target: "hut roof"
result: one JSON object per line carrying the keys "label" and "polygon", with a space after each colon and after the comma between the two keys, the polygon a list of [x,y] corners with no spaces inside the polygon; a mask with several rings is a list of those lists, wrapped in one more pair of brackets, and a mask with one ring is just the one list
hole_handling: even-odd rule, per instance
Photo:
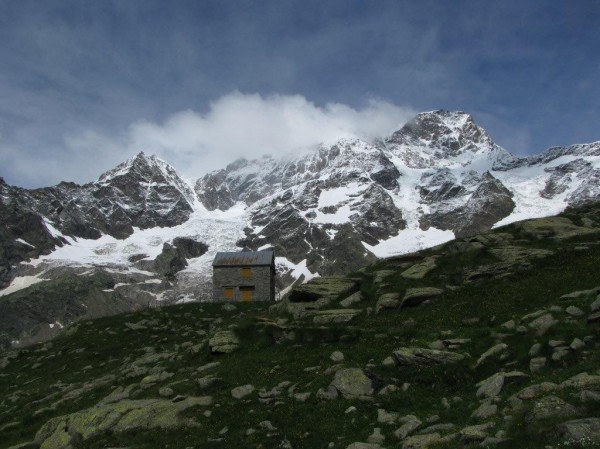
{"label": "hut roof", "polygon": [[273,264],[274,260],[274,250],[264,250],[262,251],[225,252],[218,252],[215,257],[213,263],[213,267],[236,266],[269,266]]}

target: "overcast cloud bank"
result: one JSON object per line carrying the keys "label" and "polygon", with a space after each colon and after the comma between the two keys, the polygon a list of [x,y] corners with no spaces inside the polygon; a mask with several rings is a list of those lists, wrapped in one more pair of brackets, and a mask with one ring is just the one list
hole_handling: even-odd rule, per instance
{"label": "overcast cloud bank", "polygon": [[[212,102],[207,112],[203,114],[192,110],[178,112],[159,123],[144,120],[131,124],[123,135],[111,136],[89,130],[65,136],[66,152],[54,154],[54,160],[29,160],[16,166],[13,174],[24,179],[36,179],[40,182],[47,181],[46,185],[57,183],[52,169],[79,183],[92,181],[100,175],[99,168],[108,169],[141,151],[158,156],[174,166],[180,173],[189,178],[197,178],[210,171],[221,168],[239,157],[250,159],[268,154],[276,157],[317,147],[321,143],[332,143],[341,138],[355,137],[369,140],[386,136],[398,129],[417,112],[413,108],[395,105],[385,101],[373,99],[368,101],[364,107],[356,109],[340,103],[328,103],[320,107],[300,95],[270,95],[246,94],[235,91]],[[2,147],[2,155],[15,154],[15,150]]]}

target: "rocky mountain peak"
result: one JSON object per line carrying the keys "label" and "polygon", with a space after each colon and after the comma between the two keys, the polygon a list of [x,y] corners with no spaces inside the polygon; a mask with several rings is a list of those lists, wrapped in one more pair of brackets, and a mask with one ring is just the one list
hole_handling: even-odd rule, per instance
{"label": "rocky mountain peak", "polygon": [[476,124],[472,116],[462,111],[454,111],[438,110],[419,114],[386,140],[387,144],[408,145],[415,145],[441,149],[449,156],[455,156],[468,151],[474,152],[486,147],[490,148],[496,146],[492,139],[483,128]]}

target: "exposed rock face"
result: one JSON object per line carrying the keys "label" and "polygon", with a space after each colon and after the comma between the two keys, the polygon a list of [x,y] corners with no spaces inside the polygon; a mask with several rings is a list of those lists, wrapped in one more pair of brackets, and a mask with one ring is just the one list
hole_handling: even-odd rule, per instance
{"label": "exposed rock face", "polygon": [[479,233],[491,228],[494,223],[507,216],[514,210],[515,204],[512,198],[513,194],[495,177],[489,172],[485,172],[479,181],[476,188],[464,205],[449,210],[448,204],[444,204],[444,201],[439,202],[440,208],[435,212],[422,218],[421,225],[427,228],[431,226],[441,229],[448,229],[453,231],[458,238]]}
{"label": "exposed rock face", "polygon": [[186,420],[179,417],[181,412],[191,407],[200,406],[208,406],[213,402],[211,397],[199,397],[197,398],[188,398],[178,402],[158,399],[136,400],[125,400],[84,410],[65,416],[52,419],[45,424],[37,433],[35,441],[44,449],[67,449],[75,442],[83,442],[93,437],[110,431],[116,433],[135,430],[164,429],[172,429],[186,424]]}

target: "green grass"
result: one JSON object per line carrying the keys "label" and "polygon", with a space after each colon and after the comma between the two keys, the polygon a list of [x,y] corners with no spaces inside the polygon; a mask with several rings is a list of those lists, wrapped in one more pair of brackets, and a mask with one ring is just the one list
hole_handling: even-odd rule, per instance
{"label": "green grass", "polygon": [[[512,225],[497,231],[515,235],[512,245],[553,250],[553,256],[531,261],[529,269],[510,269],[506,277],[464,282],[469,270],[500,262],[488,249],[456,255],[439,248],[427,250],[422,255],[439,255],[436,268],[422,280],[406,279],[399,274],[416,259],[407,257],[381,261],[352,276],[362,278],[359,287],[364,300],[357,304],[365,312],[349,324],[316,326],[309,317],[293,321],[287,314],[270,310],[268,304],[236,304],[236,311],[223,311],[221,304],[185,304],[79,322],[51,342],[9,352],[10,362],[0,373],[0,427],[13,422],[18,423],[0,432],[0,448],[31,440],[46,420],[94,406],[115,388],[137,384],[131,399],[158,398],[160,387],[169,386],[177,395],[214,397],[211,416],[204,416],[205,407],[190,409],[184,415],[195,420],[198,426],[171,430],[151,430],[100,435],[74,446],[78,448],[128,447],[135,448],[228,448],[232,447],[277,448],[285,437],[296,448],[326,448],[331,441],[340,449],[355,441],[365,441],[374,427],[381,427],[387,438],[384,447],[400,447],[392,433],[399,425],[376,424],[378,407],[404,415],[415,414],[422,420],[437,414],[441,423],[454,423],[458,427],[477,423],[469,416],[478,406],[475,383],[503,369],[529,372],[529,348],[535,343],[554,339],[567,341],[592,335],[600,343],[599,326],[586,324],[585,317],[567,321],[563,312],[553,313],[562,320],[541,337],[529,330],[523,334],[505,332],[499,325],[552,305],[575,305],[588,311],[591,298],[560,300],[560,295],[599,286],[600,241],[598,235],[562,241],[543,239],[523,239],[518,226]],[[409,386],[386,395],[375,395],[372,401],[338,399],[326,402],[315,397],[318,389],[327,387],[335,375],[329,355],[337,349],[345,355],[342,367],[362,367],[377,390],[386,385]],[[401,346],[426,346],[440,338],[470,338],[459,351],[470,356],[458,364],[423,368],[384,367],[380,362]],[[501,411],[506,405],[505,400],[525,386],[545,381],[560,382],[580,372],[596,373],[600,367],[600,348],[590,343],[583,354],[572,354],[559,362],[548,361],[547,366],[527,380],[506,386],[499,404]],[[530,404],[508,424],[500,414],[491,419],[513,439],[499,447],[542,448],[554,442],[551,430],[558,423],[550,421],[524,427],[520,423]],[[402,295],[407,288],[426,286],[444,288],[443,295],[419,307],[373,314],[378,296],[389,291]],[[232,354],[212,355],[206,347],[196,355],[185,347],[203,342],[216,329],[233,328],[242,345]],[[311,392],[310,398],[302,404],[285,393],[267,405],[258,401],[257,391],[271,389],[285,380],[293,383],[295,392]],[[166,352],[172,356],[147,366],[148,372],[128,377],[122,371],[146,353],[150,346],[157,353]],[[500,340],[509,345],[507,360],[492,359],[474,369],[476,358],[499,341],[497,333],[509,334]],[[579,403],[568,390],[556,394],[581,408],[587,416],[600,416],[600,406]],[[144,375],[161,371],[172,373],[172,377],[148,388],[138,388]],[[257,390],[244,401],[231,398],[231,388],[251,383]],[[195,379],[214,373],[221,381],[202,391]],[[393,270],[382,286],[374,282],[374,271]],[[278,430],[272,437],[258,423],[269,419]],[[196,368],[218,360],[218,368],[200,374]],[[442,406],[442,397],[452,401],[453,396],[463,398],[447,409]],[[153,324],[135,331],[127,324],[145,321]],[[68,391],[81,392],[53,407]],[[595,218],[596,208],[579,212]],[[583,223],[577,212],[569,212],[576,223]],[[550,357],[550,349],[545,345],[541,354]],[[586,241],[589,250],[574,249]],[[344,413],[351,405],[358,409],[352,413]],[[218,434],[225,426],[230,430],[224,435]],[[250,427],[257,432],[247,436]],[[444,447],[456,447],[456,441]]]}

